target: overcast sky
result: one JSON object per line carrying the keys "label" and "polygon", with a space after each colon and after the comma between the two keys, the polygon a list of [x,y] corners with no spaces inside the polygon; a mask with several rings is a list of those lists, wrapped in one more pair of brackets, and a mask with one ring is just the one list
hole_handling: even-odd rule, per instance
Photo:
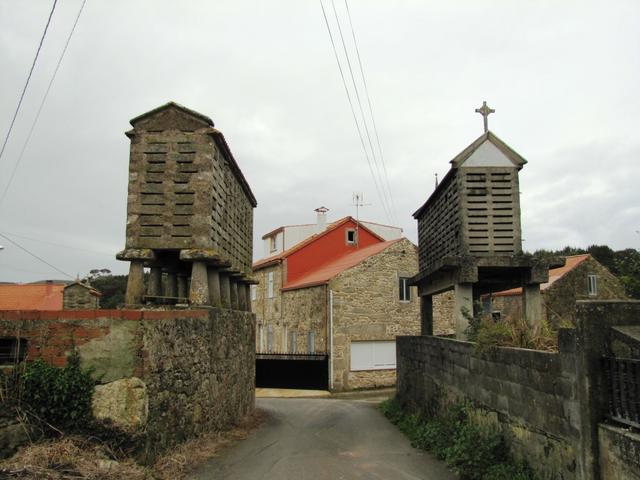
{"label": "overcast sky", "polygon": [[[315,222],[314,207],[330,207],[329,220],[355,214],[351,193],[361,191],[370,205],[362,208],[360,219],[400,225],[408,238],[417,243],[416,224],[411,215],[433,191],[434,174],[445,175],[451,159],[482,133],[482,117],[473,111],[485,100],[496,110],[489,122],[491,130],[529,161],[520,174],[524,249],[607,244],[616,249],[640,246],[640,134],[640,3],[636,1],[393,1],[353,0],[349,2],[392,193],[395,219],[385,215],[357,134],[331,46],[319,1],[182,1],[88,0],[35,130],[0,211],[0,231],[75,278],[97,267],[124,274],[128,265],[113,258],[124,245],[128,158],[127,120],[171,100],[210,116],[223,132],[259,203],[255,213],[255,251],[262,252],[261,235],[280,225]],[[53,1],[0,0],[0,137],[4,140]],[[19,115],[0,165],[0,193],[5,188],[82,0],[59,0]],[[0,281],[26,281],[64,277],[0,237]],[[352,42],[343,0],[334,0],[347,42]],[[339,40],[330,0],[323,0],[335,34]]]}

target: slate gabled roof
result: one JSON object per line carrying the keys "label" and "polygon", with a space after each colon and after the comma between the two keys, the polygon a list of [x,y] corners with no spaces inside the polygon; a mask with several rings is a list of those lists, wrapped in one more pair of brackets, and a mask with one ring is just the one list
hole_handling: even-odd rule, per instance
{"label": "slate gabled roof", "polygon": [[452,168],[458,168],[463,165],[466,160],[486,141],[490,142],[494,145],[519,169],[528,162],[523,157],[510,147],[492,132],[491,131],[487,131],[480,136],[460,153],[450,161]]}

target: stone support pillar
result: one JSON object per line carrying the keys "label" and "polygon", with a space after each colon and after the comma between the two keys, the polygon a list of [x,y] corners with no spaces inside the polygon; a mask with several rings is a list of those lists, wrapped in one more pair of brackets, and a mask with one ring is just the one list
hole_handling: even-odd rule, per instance
{"label": "stone support pillar", "polygon": [[527,284],[523,286],[523,295],[522,299],[523,303],[523,307],[524,319],[531,333],[534,337],[540,334],[542,323],[542,298],[539,284]]}
{"label": "stone support pillar", "polygon": [[247,309],[247,300],[246,293],[245,284],[241,282],[237,282],[238,300],[238,309],[242,311],[246,311]]}
{"label": "stone support pillar", "polygon": [[221,299],[220,276],[219,271],[214,267],[209,267],[207,272],[208,274],[208,282],[209,286],[210,302],[212,306],[218,307],[222,307]]}
{"label": "stone support pillar", "polygon": [[421,331],[421,336],[429,336],[433,335],[433,297],[430,295],[420,296]]}
{"label": "stone support pillar", "polygon": [[210,305],[210,296],[208,278],[206,263],[199,261],[194,261],[192,264],[192,269],[189,293],[189,303],[195,305]]}
{"label": "stone support pillar", "polygon": [[230,279],[230,308],[234,310],[238,310],[239,309],[238,288],[238,284],[236,280],[232,277]]}
{"label": "stone support pillar", "polygon": [[243,284],[243,287],[245,291],[246,305],[246,311],[250,313],[252,312],[251,288],[251,284]]}
{"label": "stone support pillar", "polygon": [[167,273],[165,287],[165,296],[175,298],[178,296],[178,291],[177,276],[176,272],[171,271]]}
{"label": "stone support pillar", "polygon": [[180,299],[187,299],[188,291],[187,281],[187,277],[185,274],[179,273],[177,276],[178,293],[178,297],[180,297]]}
{"label": "stone support pillar", "polygon": [[467,336],[465,332],[469,324],[468,316],[473,316],[473,288],[471,283],[457,283],[454,287],[454,315],[456,323],[456,339],[461,340],[466,340]]}
{"label": "stone support pillar", "polygon": [[142,303],[142,298],[144,294],[144,262],[141,260],[131,260],[130,265],[125,300],[125,305],[138,305]]}
{"label": "stone support pillar", "polygon": [[[147,291],[149,296],[156,297],[162,296],[162,271],[161,267],[157,266],[152,266],[150,269],[149,282]],[[156,303],[159,299],[153,299],[152,302]]]}
{"label": "stone support pillar", "polygon": [[219,277],[220,281],[221,303],[223,308],[231,308],[230,280],[229,274],[220,272]]}

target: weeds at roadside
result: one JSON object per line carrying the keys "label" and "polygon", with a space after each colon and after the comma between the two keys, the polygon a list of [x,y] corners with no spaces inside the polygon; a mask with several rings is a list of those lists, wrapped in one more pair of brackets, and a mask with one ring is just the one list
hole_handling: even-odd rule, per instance
{"label": "weeds at roadside", "polygon": [[468,405],[461,403],[452,405],[440,415],[428,418],[405,412],[398,401],[394,398],[381,403],[380,408],[384,415],[410,439],[412,446],[431,452],[439,459],[444,461],[465,480],[536,480],[536,476],[527,464],[515,462],[508,456],[508,449],[502,435],[498,432],[478,426],[469,420]]}

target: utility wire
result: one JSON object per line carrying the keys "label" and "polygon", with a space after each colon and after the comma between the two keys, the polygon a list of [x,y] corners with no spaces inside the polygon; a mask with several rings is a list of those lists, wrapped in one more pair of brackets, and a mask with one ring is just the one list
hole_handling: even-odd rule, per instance
{"label": "utility wire", "polygon": [[[332,7],[339,33],[348,67],[349,72],[359,109],[366,136],[367,138],[376,171],[378,177],[382,182],[382,176],[377,160],[363,108],[358,88],[353,71],[349,54],[347,49],[340,22],[335,5],[335,1],[331,0]],[[387,199],[383,184],[382,188],[377,191],[385,207],[385,211],[389,221],[393,222],[389,200]]]}
{"label": "utility wire", "polygon": [[1,160],[16,119],[22,103],[31,77],[43,43],[54,12],[57,4],[57,0],[54,0],[53,5],[46,24],[41,38],[32,64],[18,103],[8,130],[1,149],[0,150],[0,160]]}
{"label": "utility wire", "polygon": [[19,165],[23,157],[33,133],[45,103],[64,57],[86,2],[86,0],[83,0],[80,8],[61,54],[44,95],[39,106],[38,110],[22,148],[18,158],[14,165],[11,175],[0,197],[0,206],[1,206],[6,196],[13,181]]}
{"label": "utility wire", "polygon": [[13,240],[0,232],[0,236],[28,254],[33,257],[45,264],[56,271],[72,279],[76,278],[61,270],[37,255],[30,251]]}
{"label": "utility wire", "polygon": [[[371,162],[357,117],[351,96],[347,84],[342,66],[340,62],[333,36],[322,0],[319,0],[326,26],[330,39],[335,58],[337,63],[342,81],[357,131],[368,165],[372,177],[377,191],[382,200],[379,187],[376,178]],[[383,200],[382,204],[386,215],[389,216]]]}
{"label": "utility wire", "polygon": [[108,256],[113,256],[112,253],[103,252],[74,247],[69,245],[66,245],[50,242],[35,238],[16,234],[8,232],[0,232],[15,238],[18,238],[36,242],[56,247],[63,248],[71,250],[84,252]]}
{"label": "utility wire", "polygon": [[353,39],[358,61],[359,67],[366,96],[371,119],[380,158],[382,164],[388,192],[391,200],[392,210],[395,219],[396,208],[394,199],[392,193],[387,171],[386,164],[382,150],[377,127],[374,116],[370,97],[359,50],[353,25],[347,0],[344,0]]}

